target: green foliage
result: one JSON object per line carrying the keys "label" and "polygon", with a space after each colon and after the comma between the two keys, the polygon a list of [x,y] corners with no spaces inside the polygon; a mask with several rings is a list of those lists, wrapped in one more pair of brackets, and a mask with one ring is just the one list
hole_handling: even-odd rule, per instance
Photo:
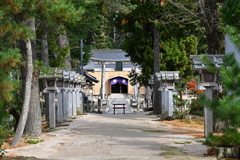
{"label": "green foliage", "polygon": [[210,134],[204,143],[205,145],[212,146],[226,146],[231,145],[238,146],[240,143],[240,132],[239,134],[235,128],[229,128],[224,131],[225,134],[220,136],[218,135],[216,135]]}
{"label": "green foliage", "polygon": [[1,123],[0,126],[0,157],[4,157],[6,152],[4,148],[3,150],[1,147],[2,146],[4,142],[7,137],[7,133],[8,133],[6,128],[1,126]]}
{"label": "green foliage", "polygon": [[141,130],[144,132],[164,132],[166,131],[160,130]]}
{"label": "green foliage", "polygon": [[197,53],[198,40],[196,36],[193,35],[182,37],[176,37],[172,36],[169,38],[164,38],[161,44],[163,48],[162,51],[161,55],[161,59],[162,63],[160,65],[161,70],[171,70],[176,71],[174,70],[180,71],[181,76],[182,75],[187,72],[189,73],[191,69],[191,60],[189,59],[189,55],[196,55]]}
{"label": "green foliage", "polygon": [[0,149],[0,157],[5,157],[5,153],[8,152],[4,150],[6,149]]}
{"label": "green foliage", "polygon": [[[234,54],[228,54],[230,55],[225,55],[224,59],[224,63],[223,67],[220,68],[219,73],[220,78],[224,91],[218,98],[211,100],[207,99],[206,97],[202,97],[202,100],[206,106],[208,106],[213,112],[216,118],[221,121],[227,121],[230,127],[224,130],[224,134],[220,136],[215,136],[211,135],[206,141],[206,144],[213,145],[211,146],[218,145],[240,145],[240,133],[237,132],[237,129],[240,128],[240,122],[239,124],[240,118],[240,98],[239,100],[240,92],[240,68],[238,63],[235,58]],[[232,32],[228,32],[231,38],[233,36],[239,37],[239,33]],[[235,43],[238,48],[240,47],[240,39],[236,39]],[[232,35],[232,33],[238,34],[236,35]]]}
{"label": "green foliage", "polygon": [[0,62],[1,60],[0,69],[0,126],[2,125],[4,126],[6,122],[6,118],[10,117],[9,116],[8,112],[9,108],[9,105],[8,104],[14,101],[14,98],[16,90],[18,89],[19,83],[18,81],[14,79],[14,74],[16,66],[19,65],[21,56],[19,53],[19,50],[15,49],[9,49],[3,52],[0,52]]}
{"label": "green foliage", "polygon": [[193,142],[189,141],[184,141],[186,142],[173,142],[176,144],[191,144]]}
{"label": "green foliage", "polygon": [[187,102],[183,99],[181,98],[183,97],[179,97],[178,95],[173,95],[174,105],[179,106],[177,107],[182,106]]}
{"label": "green foliage", "polygon": [[81,7],[85,8],[85,12],[81,16],[81,20],[77,21],[74,25],[70,24],[66,24],[68,31],[68,35],[70,43],[71,49],[71,54],[73,61],[73,68],[77,68],[77,65],[80,60],[80,39],[83,39],[83,48],[84,56],[83,54],[84,62],[85,66],[88,62],[91,55],[90,53],[92,48],[105,49],[111,49],[115,47],[115,45],[113,42],[112,38],[110,38],[110,34],[112,31],[112,27],[111,23],[110,25],[108,24],[112,22],[109,19],[110,15],[108,13],[109,11],[104,9],[102,5],[103,5],[102,2],[98,1],[76,0],[72,1],[76,7],[82,6]]}
{"label": "green foliage", "polygon": [[176,109],[173,111],[173,115],[178,119],[182,119],[184,115],[189,115],[189,114],[191,110],[191,108],[189,108],[187,109],[182,112]]}
{"label": "green foliage", "polygon": [[[77,22],[81,21],[82,16],[85,12],[84,6],[82,5],[75,5],[72,1],[66,0],[45,0],[43,1],[40,1],[34,5],[36,6],[35,12],[36,18],[36,23],[38,24],[37,31],[37,37],[41,38],[42,35],[45,34],[47,35],[49,51],[49,62],[51,67],[63,67],[66,54],[68,54],[70,49],[72,48],[71,46],[67,46],[63,48],[61,48],[57,45],[56,36],[59,35],[63,35],[66,30],[69,28],[64,26],[72,26],[76,25]],[[39,46],[41,46],[41,42],[39,42]]]}
{"label": "green foliage", "polygon": [[230,40],[235,44],[236,48],[240,51],[240,37],[239,30],[240,26],[239,28],[232,26],[228,26],[224,28],[224,32],[228,34],[230,36]]}
{"label": "green foliage", "polygon": [[26,143],[32,144],[36,144],[44,141],[43,139],[33,138],[31,138],[27,140]]}
{"label": "green foliage", "polygon": [[200,100],[198,99],[192,99],[192,101],[190,105],[191,109],[190,113],[194,115],[204,116],[203,115],[203,106]]}
{"label": "green foliage", "polygon": [[221,11],[222,12],[221,16],[225,24],[226,25],[230,25],[235,27],[240,28],[240,5],[239,0],[227,0]]}
{"label": "green foliage", "polygon": [[[153,72],[153,30],[154,26],[158,26],[160,33],[160,68],[162,71],[167,70],[177,70],[181,71],[181,75],[186,75],[191,73],[190,69],[191,63],[189,56],[191,54],[193,55],[198,53],[199,46],[199,38],[196,37],[202,34],[202,29],[198,26],[198,24],[193,17],[192,21],[189,23],[180,23],[177,19],[181,17],[174,17],[177,15],[186,14],[181,10],[173,6],[166,2],[165,5],[161,6],[149,0],[144,1],[131,1],[131,5],[132,4],[136,6],[131,12],[127,13],[118,13],[116,19],[116,25],[122,32],[124,36],[124,40],[121,46],[122,49],[126,51],[132,62],[133,62],[139,65],[142,71],[142,74],[131,74],[131,76],[136,77],[137,81],[142,85],[148,85],[148,80]],[[192,10],[197,9],[190,3],[187,7]]]}

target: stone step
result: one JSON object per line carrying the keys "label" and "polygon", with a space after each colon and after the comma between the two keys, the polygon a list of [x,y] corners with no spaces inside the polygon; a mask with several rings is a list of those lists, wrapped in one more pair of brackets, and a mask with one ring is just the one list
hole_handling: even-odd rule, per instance
{"label": "stone step", "polygon": [[111,102],[111,104],[118,103],[122,104],[123,102],[125,104],[129,104],[128,100],[125,98],[113,98]]}
{"label": "stone step", "polygon": [[109,95],[109,98],[127,98],[128,96],[128,94],[122,94],[118,93],[120,94],[116,93],[111,93],[113,94]]}

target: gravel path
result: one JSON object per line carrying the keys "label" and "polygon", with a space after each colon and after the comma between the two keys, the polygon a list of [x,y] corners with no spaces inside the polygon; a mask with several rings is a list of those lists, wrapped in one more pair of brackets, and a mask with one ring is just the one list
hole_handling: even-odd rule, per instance
{"label": "gravel path", "polygon": [[217,158],[211,157],[203,157],[204,153],[206,153],[207,147],[201,144],[198,139],[191,136],[172,133],[172,126],[157,121],[157,117],[153,115],[147,115],[147,113],[139,112],[141,113],[127,114],[119,114],[115,115],[109,114],[100,114],[90,113],[86,115],[79,116],[71,122],[69,126],[61,127],[57,130],[43,134],[40,138],[46,141],[33,145],[7,150],[7,156],[25,156],[29,157],[32,156],[39,159],[54,160],[60,159],[73,160],[151,160],[163,160],[167,159],[172,160],[187,160],[185,159],[194,160],[214,160]]}

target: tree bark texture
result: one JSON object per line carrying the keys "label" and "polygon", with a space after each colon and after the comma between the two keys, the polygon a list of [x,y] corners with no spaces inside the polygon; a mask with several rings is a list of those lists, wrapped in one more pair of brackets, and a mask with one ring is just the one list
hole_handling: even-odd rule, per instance
{"label": "tree bark texture", "polygon": [[206,34],[208,47],[207,50],[207,54],[220,54],[221,52],[221,41],[223,37],[222,35],[221,37],[221,32],[219,32],[219,20],[217,8],[217,4],[216,0],[204,0],[204,4],[203,8],[204,12],[204,15],[203,19],[201,16],[202,22],[206,30]]}
{"label": "tree bark texture", "polygon": [[158,90],[160,86],[160,83],[157,78],[155,74],[156,72],[160,72],[160,48],[159,33],[159,29],[154,25],[153,37],[154,55],[154,70],[153,68],[154,80],[153,96],[153,113],[156,114],[161,114],[161,101],[160,92]]}
{"label": "tree bark texture", "polygon": [[32,74],[33,70],[32,61],[32,54],[31,43],[30,39],[28,39],[25,41],[26,47],[26,58],[27,62],[26,69],[27,70],[26,77],[25,89],[23,105],[21,114],[17,129],[11,145],[12,146],[13,146],[17,145],[22,137],[23,133],[26,123],[28,115],[30,102],[31,92]]}
{"label": "tree bark texture", "polygon": [[[207,49],[207,54],[212,55],[217,54],[221,54],[222,46],[221,42],[222,42],[223,38],[223,34],[220,32],[219,31],[219,19],[217,5],[217,0],[204,0],[204,17],[202,20],[202,22],[205,28],[206,35],[208,48]],[[222,121],[216,120],[214,120],[213,124],[213,128],[214,132],[222,132],[222,131],[225,127],[226,129],[227,123]]]}
{"label": "tree bark texture", "polygon": [[47,34],[45,33],[43,33],[41,37],[41,58],[43,62],[44,67],[45,66],[49,66],[49,56],[48,47]]}
{"label": "tree bark texture", "polygon": [[[59,34],[57,38],[57,43],[60,48],[64,48],[68,46],[69,46],[69,42],[66,31],[63,31],[63,34]],[[71,70],[72,69],[71,60],[70,50],[68,50],[66,55],[65,58],[64,62],[62,62],[66,65],[67,69]]]}
{"label": "tree bark texture", "polygon": [[[41,114],[40,101],[39,88],[38,73],[34,71],[33,72],[32,81],[31,94],[30,105],[28,117],[24,132],[24,136],[29,137],[36,137],[41,135]],[[36,40],[31,40],[32,56],[33,61],[36,60],[37,60],[36,45]],[[35,24],[35,19],[28,24],[28,26],[32,29],[34,33],[36,33]]]}

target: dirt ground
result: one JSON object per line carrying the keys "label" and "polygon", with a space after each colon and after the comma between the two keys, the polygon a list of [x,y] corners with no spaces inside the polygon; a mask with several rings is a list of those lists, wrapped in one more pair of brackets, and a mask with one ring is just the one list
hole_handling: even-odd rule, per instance
{"label": "dirt ground", "polygon": [[[185,134],[193,136],[197,138],[203,138],[204,136],[204,125],[203,120],[196,119],[192,120],[182,119],[174,119],[176,120],[164,121],[160,121],[163,123],[168,124],[173,126],[172,131],[172,133],[183,134]],[[32,144],[26,142],[27,140],[27,138],[22,138],[20,143],[17,145],[13,147],[11,147],[11,144],[13,137],[9,137],[4,143],[1,147],[3,149],[9,149],[23,147],[25,146],[32,145]],[[45,128],[46,124],[45,124],[42,125],[42,130],[44,131],[48,130]],[[42,133],[45,134],[47,133]]]}
{"label": "dirt ground", "polygon": [[[33,145],[29,143],[27,143],[28,138],[27,140],[27,138],[22,138],[19,144],[15,146],[11,147],[11,145],[13,138],[12,136],[9,136],[8,139],[7,138],[1,147],[1,149],[7,149],[18,148],[30,145]],[[46,131],[47,130],[46,128],[47,124],[43,123],[45,124],[42,124],[42,131]],[[44,132],[43,134],[45,134]]]}
{"label": "dirt ground", "polygon": [[204,138],[204,124],[203,120],[195,119],[191,120],[183,119],[175,119],[177,120],[166,121],[162,121],[162,123],[165,123],[173,126],[173,132],[180,134],[185,134],[193,136],[197,138]]}
{"label": "dirt ground", "polygon": [[183,160],[187,159],[194,160],[208,160],[217,159],[213,156],[207,157],[206,154],[209,147],[202,145],[203,129],[203,120],[193,119],[192,121],[186,120],[159,121],[159,118],[154,115],[148,115],[147,113],[121,114],[116,115],[108,114],[96,114],[92,113],[84,116],[79,116],[71,122],[69,126],[57,128],[57,130],[49,132],[44,132],[39,138],[45,141],[37,144],[31,144],[26,143],[26,139],[22,139],[22,142],[17,146],[13,148],[10,147],[11,139],[8,139],[2,147],[6,149],[7,153],[6,156],[16,156],[35,157],[39,159],[53,160],[54,159],[70,159],[91,160],[96,159],[113,160],[126,159],[133,160],[146,159],[150,160],[161,159],[165,160],[166,159],[172,160],[176,159]]}

